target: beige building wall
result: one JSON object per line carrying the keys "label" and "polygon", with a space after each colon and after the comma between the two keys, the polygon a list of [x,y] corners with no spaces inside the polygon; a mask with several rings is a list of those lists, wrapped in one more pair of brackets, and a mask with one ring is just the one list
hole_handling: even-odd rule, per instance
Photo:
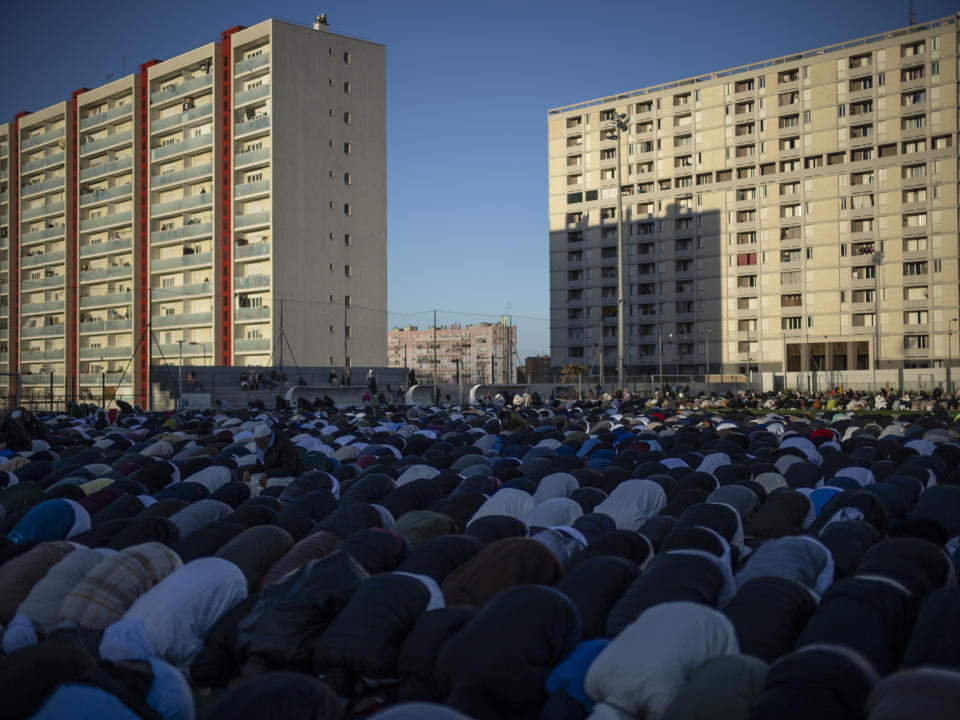
{"label": "beige building wall", "polygon": [[483,323],[472,325],[455,324],[447,326],[420,328],[413,326],[391,329],[387,335],[388,367],[408,368],[415,371],[419,382],[432,384],[435,374],[441,383],[456,382],[458,364],[462,362],[461,371],[462,381],[466,384],[493,382],[512,382],[516,380],[517,353],[517,325],[508,325],[508,318],[504,317],[500,323]]}
{"label": "beige building wall", "polygon": [[[573,361],[596,366],[601,347],[608,372],[617,366],[616,199],[621,193],[625,249],[626,365],[629,374],[703,374],[708,361],[713,372],[937,367],[960,356],[957,346],[958,289],[957,180],[957,19],[950,17],[928,24],[553,110],[548,114],[551,302],[551,354],[555,368]],[[618,189],[616,140],[607,138],[613,114],[626,114],[630,130],[623,133]]]}
{"label": "beige building wall", "polygon": [[226,30],[220,39],[167,60],[143,63],[139,72],[96,88],[76,90],[71,99],[0,125],[0,372],[20,370],[25,399],[48,399],[52,372],[55,397],[89,401],[114,396],[145,404],[149,366],[165,363],[213,364],[278,365],[281,351],[300,365],[355,364],[382,366],[386,357],[386,239],[385,48],[381,45],[332,33],[326,25],[310,28],[269,20],[252,27]]}

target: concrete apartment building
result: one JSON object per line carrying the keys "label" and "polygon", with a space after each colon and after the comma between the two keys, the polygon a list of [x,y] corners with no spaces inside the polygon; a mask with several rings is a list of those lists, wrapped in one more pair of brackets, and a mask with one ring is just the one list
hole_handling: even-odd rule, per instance
{"label": "concrete apartment building", "polygon": [[[55,398],[100,398],[102,383],[121,398],[142,403],[148,393],[151,365],[179,362],[180,349],[189,365],[275,365],[281,328],[284,348],[302,365],[352,364],[382,365],[386,354],[385,54],[383,45],[332,33],[324,21],[303,27],[270,19],[249,28],[233,27],[213,42],[168,60],[144,62],[136,73],[97,88],[76,90],[70,100],[33,113],[22,113],[0,129],[0,372],[19,372],[22,397],[48,397],[52,372]],[[353,333],[351,306],[365,307],[363,333]]]}
{"label": "concrete apartment building", "polygon": [[[595,367],[602,351],[608,379],[614,376],[618,353],[618,222],[623,234],[624,362],[626,375],[687,374],[726,373],[831,371],[935,367],[958,363],[958,205],[957,190],[958,46],[957,17],[947,17],[930,23],[548,111],[551,353],[555,370],[573,361]],[[621,114],[627,127],[621,134],[618,174],[617,139],[610,129]]]}
{"label": "concrete apartment building", "polygon": [[389,367],[409,368],[414,370],[420,383],[433,383],[435,375],[440,383],[457,382],[457,365],[462,362],[462,380],[464,384],[494,383],[508,383],[516,381],[515,363],[516,359],[517,325],[510,325],[507,316],[498,323],[482,323],[471,325],[454,324],[447,326],[420,328],[413,326],[390,329],[387,338]]}

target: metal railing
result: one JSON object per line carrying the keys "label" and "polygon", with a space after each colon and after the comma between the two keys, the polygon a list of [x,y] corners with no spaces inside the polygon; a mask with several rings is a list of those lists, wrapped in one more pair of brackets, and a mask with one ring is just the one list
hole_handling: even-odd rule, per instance
{"label": "metal railing", "polygon": [[203,253],[201,254],[188,254],[175,257],[155,260],[151,260],[150,267],[151,272],[155,272],[211,264],[212,260],[212,253]]}
{"label": "metal railing", "polygon": [[205,164],[194,166],[187,168],[150,177],[150,185],[153,187],[159,187],[182,182],[188,180],[210,175],[212,172],[212,163],[205,163]]}
{"label": "metal railing", "polygon": [[130,210],[125,212],[120,212],[110,213],[101,217],[84,219],[80,221],[80,232],[86,232],[119,224],[131,223],[133,219],[133,215]]}
{"label": "metal railing", "polygon": [[206,222],[187,225],[177,228],[152,232],[150,236],[151,243],[158,243],[198,236],[212,234],[213,230],[212,222]]}
{"label": "metal railing", "polygon": [[132,300],[132,292],[118,292],[99,295],[94,295],[82,296],[80,299],[80,308],[95,307],[109,305],[129,304]]}
{"label": "metal railing", "polygon": [[235,137],[236,136],[265,129],[270,127],[270,116],[266,114],[259,117],[236,124],[234,130]]}
{"label": "metal railing", "polygon": [[97,176],[109,174],[132,168],[133,162],[133,157],[126,157],[93,166],[89,166],[80,170],[80,181],[86,181]]}
{"label": "metal railing", "polygon": [[243,197],[258,193],[270,191],[270,179],[264,179],[258,181],[242,183],[235,186],[235,195],[238,197]]}
{"label": "metal railing", "polygon": [[131,195],[133,190],[132,184],[119,185],[102,190],[97,190],[80,194],[80,207],[87,205],[97,203],[123,196]]}
{"label": "metal railing", "polygon": [[194,107],[186,111],[157,119],[151,122],[150,127],[151,132],[155,132],[172,128],[180,124],[189,122],[196,119],[205,118],[211,115],[213,107],[212,103]]}
{"label": "metal railing", "polygon": [[96,125],[121,117],[132,116],[134,105],[130,103],[124,105],[116,106],[96,115],[89,116],[80,120],[80,129],[85,130]]}
{"label": "metal railing", "polygon": [[208,74],[186,80],[178,84],[174,83],[170,83],[164,86],[158,91],[153,92],[150,97],[151,104],[165,102],[182,96],[189,92],[205,89],[209,86],[212,86],[213,75],[209,73]]}
{"label": "metal railing", "polygon": [[80,156],[91,154],[104,149],[118,144],[131,142],[133,138],[132,130],[127,130],[107,135],[108,136],[81,144],[80,149]]}
{"label": "metal railing", "polygon": [[266,52],[243,61],[236,63],[234,67],[234,74],[237,75],[250,71],[268,64],[270,60],[270,53]]}
{"label": "metal railing", "polygon": [[21,258],[21,267],[28,267],[58,262],[62,262],[65,258],[65,251],[56,251],[47,253],[38,253],[31,255],[26,255]]}
{"label": "metal railing", "polygon": [[51,130],[22,140],[20,144],[21,151],[63,138],[65,133],[64,127],[55,130]]}
{"label": "metal railing", "polygon": [[152,206],[150,210],[151,216],[157,216],[170,213],[182,212],[186,210],[209,205],[212,203],[212,193],[199,193],[193,195],[174,200],[156,204]]}
{"label": "metal railing", "polygon": [[21,175],[36,171],[53,164],[63,163],[66,154],[62,151],[48,154],[43,157],[24,163],[21,168]]}
{"label": "metal railing", "polygon": [[101,254],[105,254],[122,250],[128,250],[132,249],[132,238],[122,238],[108,242],[92,243],[80,246],[79,253],[81,258]]}

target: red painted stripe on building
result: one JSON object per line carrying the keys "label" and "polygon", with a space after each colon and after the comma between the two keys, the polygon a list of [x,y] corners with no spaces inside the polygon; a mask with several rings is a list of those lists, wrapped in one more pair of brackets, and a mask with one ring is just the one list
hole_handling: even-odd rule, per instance
{"label": "red painted stripe on building", "polygon": [[244,27],[236,26],[221,33],[222,112],[221,147],[222,162],[221,175],[221,270],[220,284],[221,304],[221,342],[219,364],[226,366],[231,365],[232,331],[231,263],[232,249],[231,225],[233,180],[232,175],[232,58],[232,35]]}
{"label": "red painted stripe on building", "polygon": [[81,88],[73,92],[71,98],[71,120],[70,131],[67,136],[70,144],[65,150],[65,157],[71,158],[70,195],[71,232],[66,239],[66,274],[68,281],[65,291],[65,316],[70,329],[70,339],[65,367],[66,395],[76,402],[78,363],[79,293],[79,177],[78,132],[79,128],[78,105],[78,97],[89,89]]}
{"label": "red painted stripe on building", "polygon": [[147,69],[157,63],[157,59],[140,64],[139,83],[139,100],[137,104],[135,120],[139,137],[139,164],[134,169],[139,209],[139,233],[138,242],[139,262],[135,269],[135,302],[139,310],[139,323],[134,328],[139,345],[137,352],[135,386],[135,404],[149,408],[149,364],[152,339],[148,331],[150,318],[148,261],[149,257],[149,176],[149,156],[150,148],[149,125],[149,105],[150,95]]}
{"label": "red painted stripe on building", "polygon": [[[10,150],[11,163],[8,175],[10,182],[8,182],[11,211],[10,220],[11,230],[8,254],[9,277],[8,333],[9,341],[8,348],[9,368],[10,372],[19,372],[19,331],[20,327],[19,304],[19,277],[20,267],[19,258],[20,214],[19,191],[21,186],[19,152],[19,120],[30,113],[22,112],[14,116],[13,135]],[[15,396],[17,392],[18,378],[10,386],[11,395]]]}

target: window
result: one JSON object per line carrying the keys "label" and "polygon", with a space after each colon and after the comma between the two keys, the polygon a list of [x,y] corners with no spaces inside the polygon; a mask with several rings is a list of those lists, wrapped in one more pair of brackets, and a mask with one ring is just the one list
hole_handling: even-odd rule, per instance
{"label": "window", "polygon": [[352,246],[352,236],[350,233],[346,233],[345,235],[344,233],[344,244],[347,246]]}
{"label": "window", "polygon": [[932,61],[931,64],[931,75],[939,75],[940,71],[940,66],[939,61]]}
{"label": "window", "polygon": [[781,296],[781,307],[802,307],[802,294],[785,294]]}
{"label": "window", "polygon": [[781,272],[781,285],[797,285],[801,284],[801,271],[790,271],[786,272]]}
{"label": "window", "polygon": [[352,267],[349,263],[344,266],[344,272],[346,277],[352,277]]}
{"label": "window", "polygon": [[348,50],[343,53],[343,59],[344,63],[349,64],[351,64],[351,54]]}
{"label": "window", "polygon": [[781,262],[786,263],[798,261],[801,259],[801,253],[800,249],[781,250]]}
{"label": "window", "polygon": [[344,112],[343,117],[344,123],[348,125],[352,125],[352,116],[350,112]]}
{"label": "window", "polygon": [[350,203],[345,203],[344,206],[344,214],[350,216],[348,215],[352,215],[352,207]]}
{"label": "window", "polygon": [[901,97],[901,106],[907,106],[921,104],[926,101],[926,97],[925,90],[920,90],[918,91],[903,93]]}
{"label": "window", "polygon": [[927,223],[927,213],[912,213],[903,215],[902,224],[903,228],[925,227]]}
{"label": "window", "polygon": [[929,335],[904,335],[904,344],[903,346],[905,350],[918,350],[927,349],[929,345]]}
{"label": "window", "polygon": [[845,117],[846,115],[846,108],[845,104],[841,104],[837,106],[838,113],[838,117]]}
{"label": "window", "polygon": [[802,326],[802,318],[798,316],[796,317],[785,317],[781,318],[781,327],[785,330],[800,330]]}
{"label": "window", "polygon": [[925,128],[925,115],[916,115],[914,116],[909,116],[901,118],[901,128],[904,130],[917,130]]}
{"label": "window", "polygon": [[796,204],[792,205],[785,205],[780,207],[780,218],[794,217],[798,217],[802,215],[802,212],[800,204]]}
{"label": "window", "polygon": [[351,143],[347,142],[345,142],[343,148],[344,153],[348,155],[352,155],[352,147]]}
{"label": "window", "polygon": [[903,314],[903,321],[905,325],[911,325],[926,324],[928,321],[928,311],[924,310],[919,310],[915,311],[905,311]]}
{"label": "window", "polygon": [[352,87],[351,83],[349,81],[345,82],[344,81],[343,88],[345,93],[348,94],[352,94]]}
{"label": "window", "polygon": [[928,271],[928,265],[926,261],[914,261],[912,262],[907,262],[903,263],[903,276],[906,277],[926,275]]}

